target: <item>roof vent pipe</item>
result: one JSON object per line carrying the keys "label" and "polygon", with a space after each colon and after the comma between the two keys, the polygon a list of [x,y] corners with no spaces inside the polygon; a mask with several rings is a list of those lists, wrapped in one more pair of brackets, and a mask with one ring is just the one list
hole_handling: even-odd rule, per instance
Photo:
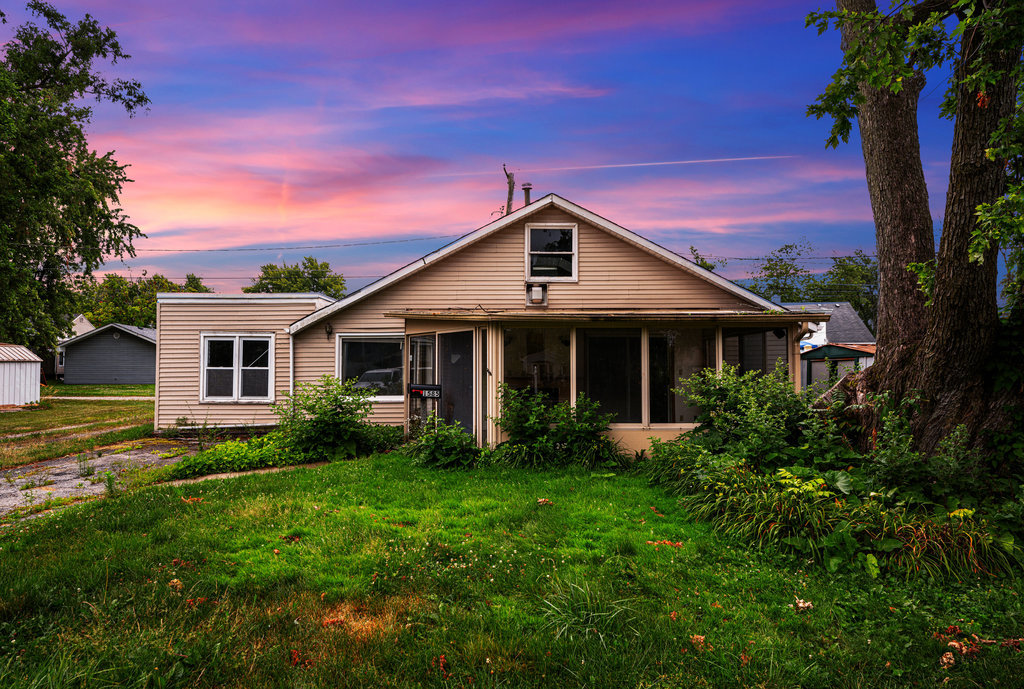
{"label": "roof vent pipe", "polygon": [[524,205],[530,205],[531,201],[531,191],[533,187],[532,183],[528,182],[524,182],[521,187],[524,193]]}

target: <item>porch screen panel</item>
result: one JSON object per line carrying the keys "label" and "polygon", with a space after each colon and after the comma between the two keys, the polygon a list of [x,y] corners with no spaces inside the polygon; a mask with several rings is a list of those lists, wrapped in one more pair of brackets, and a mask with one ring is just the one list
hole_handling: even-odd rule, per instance
{"label": "porch screen panel", "polygon": [[[436,380],[435,363],[436,341],[435,334],[410,336],[409,365],[409,382],[413,384],[435,384]],[[428,398],[410,399],[410,412],[411,416],[418,419],[421,423],[427,419],[431,411],[435,409],[435,400]]]}
{"label": "porch screen panel", "polygon": [[614,414],[613,423],[639,423],[642,419],[641,333],[639,329],[577,329],[577,339],[579,356],[577,364],[577,390],[584,393],[591,399],[599,402],[601,411]]}
{"label": "porch screen panel", "polygon": [[652,329],[649,334],[650,398],[650,422],[655,423],[693,423],[699,412],[698,408],[686,404],[685,397],[677,394],[672,390],[680,388],[680,381],[707,367],[714,367],[714,352],[715,330],[707,328]]}
{"label": "porch screen panel", "polygon": [[458,423],[467,431],[471,433],[475,432],[473,421],[473,398],[474,390],[473,357],[473,330],[438,334],[438,354],[440,381],[442,388],[438,416],[447,423]]}
{"label": "porch screen panel", "polygon": [[789,351],[786,327],[777,328],[723,328],[724,362],[739,367],[741,373],[752,371],[769,372],[779,365],[789,365]]}
{"label": "porch screen panel", "polygon": [[570,365],[570,328],[506,328],[503,333],[504,349],[504,362],[503,381],[513,389],[528,389],[545,394],[548,400],[553,403],[569,400],[571,396]]}

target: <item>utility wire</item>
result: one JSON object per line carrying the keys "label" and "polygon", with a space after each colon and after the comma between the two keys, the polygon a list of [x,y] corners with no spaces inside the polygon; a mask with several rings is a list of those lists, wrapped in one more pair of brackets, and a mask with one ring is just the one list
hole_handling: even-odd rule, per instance
{"label": "utility wire", "polygon": [[[335,248],[339,248],[393,244],[442,239],[462,236],[462,234],[447,234],[404,239],[341,243],[330,244],[265,247],[205,248],[162,248],[134,247],[134,252],[166,252],[170,253],[201,252],[241,252],[301,250]],[[20,246],[44,246],[43,244],[33,243],[12,243],[8,244]],[[101,247],[80,247],[96,250],[102,250]],[[60,245],[52,245],[48,246],[60,248]]]}

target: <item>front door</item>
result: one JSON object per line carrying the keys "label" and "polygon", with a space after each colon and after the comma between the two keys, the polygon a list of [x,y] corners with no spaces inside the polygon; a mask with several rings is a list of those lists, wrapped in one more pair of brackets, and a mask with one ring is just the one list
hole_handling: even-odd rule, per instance
{"label": "front door", "polygon": [[438,333],[438,360],[439,380],[442,390],[438,413],[438,417],[449,423],[457,422],[468,432],[475,435],[474,416],[473,330]]}

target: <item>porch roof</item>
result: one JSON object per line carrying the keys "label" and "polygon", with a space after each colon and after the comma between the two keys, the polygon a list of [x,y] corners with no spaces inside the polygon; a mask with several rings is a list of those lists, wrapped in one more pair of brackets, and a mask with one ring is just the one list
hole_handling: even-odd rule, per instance
{"label": "porch roof", "polygon": [[459,320],[483,322],[508,321],[567,321],[582,322],[605,321],[685,321],[731,323],[790,323],[827,321],[830,314],[823,312],[781,312],[718,310],[613,310],[591,309],[555,310],[544,309],[500,310],[488,310],[477,307],[472,309],[457,308],[445,309],[408,309],[385,312],[385,317],[419,320]]}

